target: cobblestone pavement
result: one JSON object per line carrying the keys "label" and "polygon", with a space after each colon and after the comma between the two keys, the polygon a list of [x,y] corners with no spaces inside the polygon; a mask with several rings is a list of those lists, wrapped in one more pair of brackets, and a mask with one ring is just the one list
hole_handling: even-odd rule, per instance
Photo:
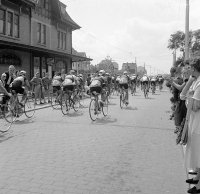
{"label": "cobblestone pavement", "polygon": [[169,100],[170,94],[166,91],[162,91],[153,96],[151,94],[149,99],[144,99],[142,93],[137,93],[136,96],[130,96],[130,104],[127,109],[121,110],[119,106],[119,96],[115,96],[110,99],[109,116],[105,118],[102,116],[95,122],[91,122],[88,111],[88,105],[89,99],[85,101],[85,108],[80,109],[78,113],[71,112],[68,116],[63,116],[60,110],[52,110],[51,107],[38,110],[33,119],[20,118],[12,127],[9,132],[0,136],[0,194],[166,194],[181,194],[186,193],[187,186],[184,182],[186,177],[183,165],[183,159],[180,147],[175,145],[175,139],[173,122],[169,121],[169,115],[170,105]]}

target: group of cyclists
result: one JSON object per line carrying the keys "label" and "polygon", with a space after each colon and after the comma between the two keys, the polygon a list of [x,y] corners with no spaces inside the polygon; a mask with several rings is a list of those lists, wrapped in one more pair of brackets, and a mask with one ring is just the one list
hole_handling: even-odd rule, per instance
{"label": "group of cyclists", "polygon": [[[145,73],[142,77],[135,74],[129,74],[126,70],[120,75],[118,74],[112,75],[103,69],[91,75],[89,80],[85,81],[82,74],[76,75],[76,72],[74,70],[70,70],[68,74],[62,75],[58,72],[56,72],[52,79],[51,84],[53,89],[53,93],[57,94],[56,100],[60,103],[62,93],[69,91],[73,92],[75,91],[85,91],[86,87],[89,88],[88,94],[92,94],[95,92],[101,96],[101,101],[100,99],[101,106],[104,106],[104,103],[107,97],[110,96],[113,91],[116,91],[120,93],[123,89],[125,93],[125,104],[128,105],[129,103],[129,88],[132,95],[134,95],[137,87],[141,86],[141,90],[146,89],[148,92],[151,87],[153,93],[155,93],[156,84],[157,86],[158,84],[161,91],[164,79],[161,75],[159,76],[149,76]],[[13,66],[9,66],[9,72],[6,72],[1,75],[0,84],[0,93],[4,93],[3,99],[1,103],[5,103],[9,101],[13,94],[14,93],[18,94],[22,94],[22,98],[19,103],[23,106],[23,102],[26,96],[30,91],[31,87],[27,79],[26,75],[26,71],[22,70],[16,76],[14,73],[15,70]]]}

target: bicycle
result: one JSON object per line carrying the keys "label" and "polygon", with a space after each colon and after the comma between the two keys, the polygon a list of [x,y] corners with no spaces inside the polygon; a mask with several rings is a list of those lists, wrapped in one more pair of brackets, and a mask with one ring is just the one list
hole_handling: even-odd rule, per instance
{"label": "bicycle", "polygon": [[148,94],[149,90],[148,89],[148,84],[146,83],[144,83],[143,91],[144,93],[144,97],[147,98],[148,98]]}
{"label": "bicycle", "polygon": [[22,104],[19,99],[23,98],[22,97],[22,94],[15,93],[17,92],[13,90],[12,91],[12,96],[10,100],[11,114],[13,114],[15,122],[16,118],[22,116],[24,114],[25,114],[27,118],[32,118],[34,116],[35,112],[35,101],[32,93],[28,94],[26,94],[24,101],[24,103]]}
{"label": "bicycle", "polygon": [[[67,115],[69,113],[70,109],[74,109],[75,112],[77,112],[79,108],[80,100],[80,99],[77,93],[75,93],[77,90],[72,91],[68,90],[64,91],[62,91],[61,100],[61,110],[64,115]],[[74,94],[72,98],[72,96],[73,92]]]}
{"label": "bicycle", "polygon": [[61,89],[60,91],[58,90],[55,92],[51,91],[53,92],[51,93],[50,94],[51,107],[54,109],[59,109],[61,100],[59,98],[60,93]]}
{"label": "bicycle", "polygon": [[0,132],[3,133],[7,132],[11,127],[14,120],[14,117],[12,113],[11,115],[11,110],[10,106],[8,102],[4,103],[3,102],[4,94],[0,94]]}
{"label": "bicycle", "polygon": [[123,86],[120,91],[120,108],[123,109],[124,107],[128,105],[128,103],[126,102],[125,95],[126,95],[125,92],[126,94],[125,89]]}
{"label": "bicycle", "polygon": [[98,115],[102,112],[104,116],[107,116],[108,114],[108,102],[107,97],[104,102],[100,101],[99,98],[100,93],[94,92],[92,92],[91,97],[91,99],[89,107],[89,114],[92,121],[95,121],[98,117]]}

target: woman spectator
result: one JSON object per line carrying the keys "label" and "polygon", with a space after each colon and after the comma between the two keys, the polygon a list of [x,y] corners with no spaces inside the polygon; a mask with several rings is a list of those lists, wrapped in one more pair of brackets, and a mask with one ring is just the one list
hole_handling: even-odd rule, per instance
{"label": "woman spectator", "polygon": [[40,104],[44,104],[41,102],[41,97],[42,85],[42,81],[40,77],[39,76],[39,72],[37,72],[30,82],[32,84],[35,97],[35,104],[37,104],[37,100],[39,97]]}
{"label": "woman spectator", "polygon": [[192,75],[183,89],[180,95],[181,99],[184,100],[186,99],[187,111],[188,111],[187,116],[188,114],[188,138],[186,147],[185,158],[185,165],[188,171],[191,170],[197,170],[197,174],[193,179],[189,179],[185,181],[188,183],[193,184],[198,184],[192,188],[188,190],[188,193],[200,193],[200,140],[200,59],[195,59],[191,64],[191,71]]}

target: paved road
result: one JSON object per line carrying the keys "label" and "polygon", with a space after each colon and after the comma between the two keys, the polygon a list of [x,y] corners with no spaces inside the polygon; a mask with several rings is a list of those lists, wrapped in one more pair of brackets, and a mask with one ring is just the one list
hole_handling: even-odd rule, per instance
{"label": "paved road", "polygon": [[85,108],[80,109],[78,113],[71,112],[69,116],[63,116],[61,111],[48,108],[38,110],[33,119],[27,119],[24,117],[19,120],[12,126],[12,130],[8,133],[0,136],[0,194],[106,194],[181,194],[186,193],[187,186],[184,182],[186,177],[183,165],[183,159],[180,147],[175,145],[175,136],[173,133],[174,128],[173,124],[169,119],[170,102],[169,104],[170,92],[164,91],[152,96],[148,99],[144,99],[142,93],[137,93],[136,96],[130,97],[130,104],[127,109],[121,110],[119,106],[119,97],[115,96],[111,98],[111,103],[109,107],[109,114],[108,118],[100,117],[95,123],[90,120],[87,106],[89,101],[85,100]]}

